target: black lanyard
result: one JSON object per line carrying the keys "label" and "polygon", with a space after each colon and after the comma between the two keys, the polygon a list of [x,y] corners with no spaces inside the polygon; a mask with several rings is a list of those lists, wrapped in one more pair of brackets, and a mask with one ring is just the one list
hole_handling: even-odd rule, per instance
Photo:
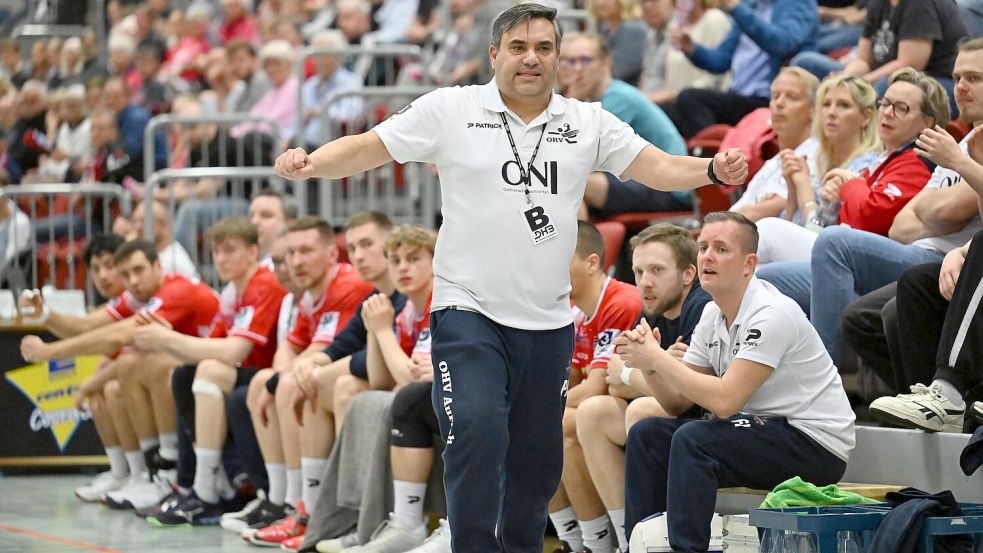
{"label": "black lanyard", "polygon": [[520,178],[524,184],[524,191],[526,199],[529,205],[534,205],[531,199],[530,184],[532,167],[536,157],[546,130],[546,124],[544,124],[541,133],[529,162],[527,168],[523,167],[516,145],[513,138],[504,112],[500,112],[501,119],[511,146],[514,157],[520,173]]}

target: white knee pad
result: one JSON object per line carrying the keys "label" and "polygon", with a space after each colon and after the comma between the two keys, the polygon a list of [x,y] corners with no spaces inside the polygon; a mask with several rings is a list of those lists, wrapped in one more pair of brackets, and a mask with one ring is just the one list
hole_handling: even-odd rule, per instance
{"label": "white knee pad", "polygon": [[224,398],[225,395],[221,388],[216,384],[210,381],[198,378],[194,378],[191,389],[194,395],[199,393],[214,396],[220,398]]}

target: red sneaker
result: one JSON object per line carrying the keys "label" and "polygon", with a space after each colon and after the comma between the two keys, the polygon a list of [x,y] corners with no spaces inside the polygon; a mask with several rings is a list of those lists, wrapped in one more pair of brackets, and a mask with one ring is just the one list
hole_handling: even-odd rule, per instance
{"label": "red sneaker", "polygon": [[296,513],[286,518],[279,522],[262,529],[254,531],[247,536],[242,536],[255,545],[273,547],[281,546],[282,543],[291,538],[299,537],[298,547],[302,542],[308,520],[307,514],[302,503],[299,503]]}
{"label": "red sneaker", "polygon": [[298,551],[302,547],[304,540],[304,535],[300,535],[293,537],[289,538],[281,542],[280,546],[282,550],[287,551],[294,553]]}

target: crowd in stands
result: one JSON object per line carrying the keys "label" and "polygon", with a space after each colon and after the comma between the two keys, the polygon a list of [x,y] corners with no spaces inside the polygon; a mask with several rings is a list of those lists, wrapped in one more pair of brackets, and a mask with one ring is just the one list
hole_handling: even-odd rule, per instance
{"label": "crowd in stands", "polygon": [[[91,412],[111,468],[75,493],[81,500],[136,511],[155,526],[220,525],[256,545],[330,552],[450,552],[450,531],[445,520],[428,536],[427,510],[440,510],[440,440],[431,391],[445,384],[430,360],[430,314],[437,229],[395,224],[383,212],[363,211],[342,222],[298,214],[292,198],[259,183],[208,178],[172,180],[143,197],[149,169],[266,166],[287,146],[317,147],[342,130],[362,130],[375,106],[356,96],[325,103],[337,93],[381,85],[472,85],[489,81],[488,31],[504,0],[197,0],[184,2],[113,0],[107,6],[108,35],[0,42],[0,276],[25,251],[99,227],[107,232],[88,236],[84,259],[102,306],[83,316],[66,315],[29,293],[19,307],[59,339],[24,338],[20,351],[31,362],[85,354],[104,356],[98,373],[81,388],[75,404]],[[633,525],[657,511],[689,509],[698,515],[669,519],[670,532],[685,551],[705,550],[708,490],[735,484],[770,488],[791,474],[746,459],[781,453],[817,483],[836,483],[853,447],[853,416],[837,371],[866,370],[877,383],[856,399],[885,424],[960,433],[983,408],[974,403],[983,341],[977,319],[983,247],[972,240],[983,228],[983,140],[974,128],[983,118],[983,11],[978,0],[592,0],[579,6],[558,0],[559,8],[585,8],[589,23],[564,35],[558,59],[559,93],[602,106],[664,152],[687,154],[687,143],[717,125],[736,126],[758,166],[728,213],[709,216],[703,237],[662,222],[633,235],[627,257],[635,283],[617,281],[604,269],[605,244],[593,221],[628,213],[690,212],[695,195],[660,191],[604,173],[592,173],[585,187],[576,251],[569,268],[576,337],[563,420],[564,474],[548,513],[565,552],[626,552]],[[26,204],[2,193],[31,183],[112,183],[136,200],[132,211],[92,209],[79,190],[54,202],[34,221]],[[773,432],[787,440],[749,451],[730,426],[742,413],[786,416]],[[422,60],[316,54],[299,63],[305,47],[338,48],[419,44]],[[154,132],[145,148],[146,128],[161,113],[202,120]],[[217,291],[198,279],[207,269],[195,261],[204,249],[223,288]],[[754,351],[762,331],[786,335],[783,343]],[[759,337],[730,335],[735,316]],[[216,114],[242,115],[235,125],[206,120]],[[153,224],[151,241],[142,240],[148,211]],[[372,458],[361,472],[344,461]]]}

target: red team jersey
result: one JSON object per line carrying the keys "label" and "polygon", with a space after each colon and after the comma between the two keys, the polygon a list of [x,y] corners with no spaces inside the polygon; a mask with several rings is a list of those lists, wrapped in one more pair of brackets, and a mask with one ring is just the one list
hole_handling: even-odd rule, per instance
{"label": "red team jersey", "polygon": [[403,309],[397,316],[395,323],[397,339],[404,353],[410,356],[414,353],[424,353],[429,355],[431,351],[429,326],[430,318],[430,307],[432,299],[432,291],[422,313],[408,299]]}
{"label": "red team jersey", "polygon": [[281,304],[286,292],[280,285],[274,273],[264,266],[260,266],[240,295],[231,283],[223,290],[220,300],[220,305],[209,338],[217,338],[238,336],[247,340],[254,345],[249,354],[240,364],[245,367],[260,368],[270,367],[278,344],[276,337],[278,319]]}
{"label": "red team jersey", "polygon": [[107,313],[117,321],[123,320],[133,315],[145,305],[138,300],[128,291],[124,291],[120,296],[109,301],[104,308]]}
{"label": "red team jersey", "polygon": [[165,274],[163,284],[142,309],[147,312],[158,316],[169,322],[175,331],[190,336],[203,337],[208,335],[219,306],[218,296],[211,288],[197,279],[174,273]]}
{"label": "red team jersey", "polygon": [[286,340],[299,349],[304,350],[312,344],[330,345],[339,331],[344,328],[362,302],[374,289],[373,285],[362,280],[351,265],[346,263],[338,263],[335,268],[326,292],[320,299],[314,300],[308,292],[302,297],[295,325]]}
{"label": "red team jersey", "polygon": [[594,368],[606,369],[614,351],[614,341],[623,331],[633,328],[638,320],[642,310],[641,301],[637,287],[608,277],[593,315],[589,320],[583,312],[575,308],[575,348],[570,370],[579,369],[585,376]]}

